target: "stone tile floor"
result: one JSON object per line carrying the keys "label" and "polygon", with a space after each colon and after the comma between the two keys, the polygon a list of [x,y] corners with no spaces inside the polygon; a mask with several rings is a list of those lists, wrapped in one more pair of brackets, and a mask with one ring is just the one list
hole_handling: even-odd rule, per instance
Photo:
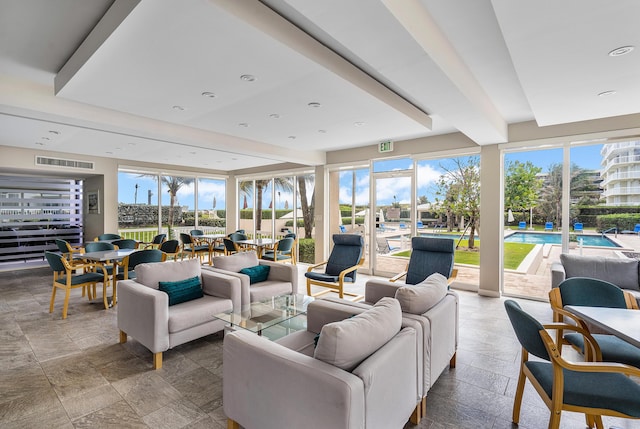
{"label": "stone tile floor", "polygon": [[[222,408],[222,336],[217,334],[180,346],[165,353],[163,369],[152,371],[151,353],[131,338],[125,345],[119,345],[116,323],[116,307],[107,311],[97,302],[91,304],[74,289],[67,320],[61,320],[61,296],[57,301],[52,315],[48,313],[51,275],[48,268],[0,272],[0,428],[97,428],[106,427],[129,428],[225,428],[227,423]],[[417,428],[422,429],[459,428],[516,428],[511,422],[511,412],[518,367],[520,349],[504,312],[501,299],[481,297],[474,293],[460,291],[460,338],[457,369],[446,369],[428,395],[427,416]],[[529,385],[525,392],[520,429],[547,428],[548,411],[534,390]],[[518,300],[525,309],[544,322],[552,320],[548,303]],[[583,416],[573,413],[563,413],[562,428],[585,428]],[[605,418],[605,427],[640,428],[640,421]],[[362,291],[366,276],[360,276],[355,288]],[[416,428],[409,423],[404,428]]]}

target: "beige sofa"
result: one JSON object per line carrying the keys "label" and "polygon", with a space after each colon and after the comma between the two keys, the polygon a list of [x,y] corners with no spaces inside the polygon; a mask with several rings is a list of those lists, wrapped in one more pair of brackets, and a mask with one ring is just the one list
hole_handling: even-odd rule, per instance
{"label": "beige sofa", "polygon": [[[308,330],[296,332],[274,342],[246,331],[238,331],[226,335],[223,347],[223,395],[224,411],[229,420],[229,428],[261,429],[302,428],[360,428],[377,429],[402,428],[410,417],[418,400],[415,350],[416,334],[414,328],[401,328],[402,316],[398,302],[393,299],[386,299],[354,318],[352,311],[344,312],[344,307],[324,300],[317,300],[309,304],[307,314]],[[314,339],[319,332],[319,339],[314,347]]]}
{"label": "beige sofa", "polygon": [[417,341],[418,377],[421,382],[419,386],[421,399],[415,411],[415,420],[419,421],[426,416],[426,399],[429,391],[446,367],[455,368],[459,333],[459,297],[454,291],[448,289],[447,278],[440,274],[436,273],[427,278],[421,285],[410,285],[400,284],[383,279],[372,279],[367,281],[365,288],[365,300],[357,303],[336,298],[327,298],[329,301],[365,310],[380,300],[385,297],[397,297],[401,299],[401,306],[403,310],[403,326],[413,326],[417,333]]}
{"label": "beige sofa", "polygon": [[[275,296],[298,293],[298,274],[296,265],[275,262],[258,259],[255,251],[247,251],[225,256],[217,256],[212,259],[213,267],[203,267],[203,270],[236,277],[241,281],[242,287],[241,298],[242,306],[246,308],[251,302],[261,301]],[[249,275],[238,272],[242,269],[258,266],[269,266],[269,272],[266,280],[251,284]]]}
{"label": "beige sofa", "polygon": [[606,281],[614,284],[624,290],[633,294],[640,305],[640,264],[638,259],[626,258],[612,258],[566,254],[560,254],[560,260],[551,264],[551,284],[554,288],[567,278],[576,277],[586,277]]}
{"label": "beige sofa", "polygon": [[[125,343],[129,334],[153,353],[153,369],[161,369],[163,352],[176,346],[224,329],[226,322],[213,318],[214,314],[229,311],[241,311],[241,282],[237,277],[201,270],[200,260],[196,258],[183,261],[139,264],[135,269],[136,275],[135,280],[125,280],[118,282],[117,324],[120,331],[120,342]],[[170,306],[168,294],[159,289],[159,282],[183,280],[199,276],[202,286],[203,297]]]}

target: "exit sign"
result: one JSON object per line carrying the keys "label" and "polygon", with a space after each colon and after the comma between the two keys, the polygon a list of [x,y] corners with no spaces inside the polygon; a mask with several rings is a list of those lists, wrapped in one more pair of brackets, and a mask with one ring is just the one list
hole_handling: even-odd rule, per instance
{"label": "exit sign", "polygon": [[380,142],[379,145],[378,149],[380,153],[388,152],[392,152],[393,150],[393,141],[383,141],[385,142]]}

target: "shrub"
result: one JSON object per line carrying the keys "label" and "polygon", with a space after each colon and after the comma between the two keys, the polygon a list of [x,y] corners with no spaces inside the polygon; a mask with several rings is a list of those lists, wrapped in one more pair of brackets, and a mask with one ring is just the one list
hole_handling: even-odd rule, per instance
{"label": "shrub", "polygon": [[312,264],[315,263],[315,241],[313,238],[309,239],[305,238],[301,238],[298,243],[299,253],[299,261],[304,263],[308,263]]}
{"label": "shrub", "polygon": [[619,214],[612,214],[600,215],[596,217],[596,225],[598,230],[605,230],[616,226],[620,230],[633,230],[636,224],[640,223],[640,213],[621,213]]}
{"label": "shrub", "polygon": [[[297,227],[301,228],[304,227],[304,222],[302,219],[298,219],[297,222]],[[287,220],[285,224],[285,227],[292,227],[293,225],[293,220]]]}

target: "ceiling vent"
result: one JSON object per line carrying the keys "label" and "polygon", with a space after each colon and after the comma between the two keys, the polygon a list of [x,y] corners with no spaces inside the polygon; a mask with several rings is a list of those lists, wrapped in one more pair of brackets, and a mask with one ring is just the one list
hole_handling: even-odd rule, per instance
{"label": "ceiling vent", "polygon": [[88,170],[94,170],[94,163],[89,161],[83,161],[67,159],[55,158],[39,156],[36,156],[36,165],[55,167],[59,167],[79,169]]}

